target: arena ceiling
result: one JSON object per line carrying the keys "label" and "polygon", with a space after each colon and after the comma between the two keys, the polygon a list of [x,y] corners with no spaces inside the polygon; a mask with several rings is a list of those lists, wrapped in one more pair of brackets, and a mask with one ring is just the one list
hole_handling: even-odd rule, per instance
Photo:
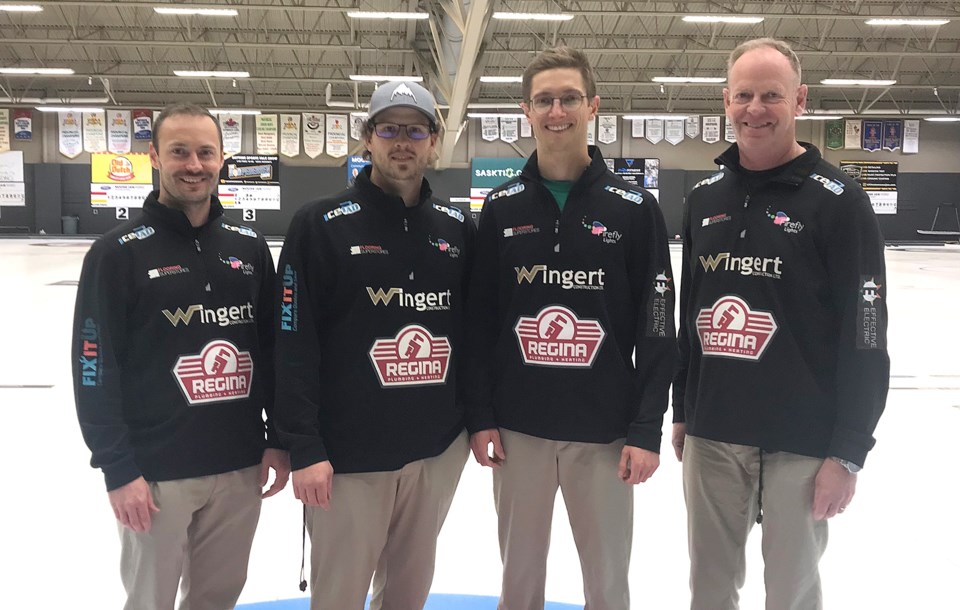
{"label": "arena ceiling", "polygon": [[[812,111],[845,114],[954,115],[960,108],[960,2],[924,0],[661,1],[566,0],[229,0],[213,3],[126,0],[48,1],[14,0],[43,8],[38,12],[4,12],[13,1],[0,0],[0,68],[71,68],[75,74],[60,76],[0,74],[0,104],[10,107],[98,100],[96,106],[158,108],[172,101],[191,101],[223,108],[255,108],[265,111],[360,111],[376,83],[352,80],[350,75],[419,75],[443,105],[450,149],[470,110],[514,111],[521,98],[519,83],[481,83],[480,76],[519,76],[533,55],[545,48],[563,43],[586,51],[596,69],[602,111],[621,114],[720,112],[721,84],[664,84],[653,82],[654,77],[725,77],[725,57],[741,40],[768,35],[789,41],[800,55]],[[952,18],[943,26],[873,26],[865,23],[868,18]],[[164,15],[153,11],[154,7],[235,8],[236,16]],[[348,14],[356,11],[426,12],[425,20],[356,19]],[[690,23],[682,18],[695,15],[763,17],[755,24]],[[867,87],[822,85],[824,78],[890,79],[896,84]],[[248,71],[247,78],[177,77],[173,70]],[[567,21],[503,20],[493,16],[501,12],[569,15]]]}

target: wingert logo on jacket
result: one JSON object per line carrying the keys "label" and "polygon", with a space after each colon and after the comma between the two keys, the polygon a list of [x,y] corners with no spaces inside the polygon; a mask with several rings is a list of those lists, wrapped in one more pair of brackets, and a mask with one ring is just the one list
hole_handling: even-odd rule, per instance
{"label": "wingert logo on jacket", "polygon": [[519,317],[514,329],[518,341],[524,364],[556,367],[591,368],[606,334],[598,320],[581,319],[571,310],[558,304],[544,307],[535,317]]}
{"label": "wingert logo on jacket", "polygon": [[447,337],[435,336],[426,328],[418,324],[410,324],[400,329],[395,337],[381,338],[374,342],[369,352],[370,359],[382,387],[388,388],[445,384],[448,372],[452,345]]}

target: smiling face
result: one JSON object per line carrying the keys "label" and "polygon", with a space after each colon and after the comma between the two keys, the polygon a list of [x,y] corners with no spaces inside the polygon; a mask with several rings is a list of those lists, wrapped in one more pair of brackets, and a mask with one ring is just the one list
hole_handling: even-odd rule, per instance
{"label": "smiling face", "polygon": [[[428,166],[434,155],[438,134],[434,132],[422,140],[409,139],[405,128],[401,127],[398,134],[392,138],[385,138],[372,131],[366,135],[365,145],[370,154],[371,164],[371,178],[374,183],[383,187],[385,183],[393,185],[415,182],[418,187]],[[391,123],[402,125],[422,125],[429,130],[431,122],[425,114],[413,108],[403,107],[387,109],[377,114],[374,120],[374,124]]]}
{"label": "smiling face", "polygon": [[776,167],[797,156],[797,150],[803,150],[796,142],[796,117],[804,112],[808,88],[801,84],[788,59],[777,50],[769,47],[759,47],[740,56],[728,72],[728,87],[723,90],[726,116],[732,123],[743,166],[749,169],[760,170]]}
{"label": "smiling face", "polygon": [[223,153],[217,126],[210,117],[185,114],[179,114],[166,117],[156,135],[158,146],[150,143],[149,152],[152,165],[159,171],[160,185],[159,202],[165,205],[183,210],[200,205],[207,205],[217,186],[220,169],[223,163]]}
{"label": "smiling face", "polygon": [[[563,150],[582,150],[586,154],[588,122],[595,117],[599,103],[599,96],[588,98],[582,74],[577,68],[556,68],[539,72],[531,79],[530,98],[522,104],[522,108],[531,125],[537,143],[538,155]],[[549,110],[541,114],[535,111],[530,100],[546,97],[562,98],[567,95],[577,95],[584,96],[579,107],[575,110],[566,110],[559,100],[554,100]]]}

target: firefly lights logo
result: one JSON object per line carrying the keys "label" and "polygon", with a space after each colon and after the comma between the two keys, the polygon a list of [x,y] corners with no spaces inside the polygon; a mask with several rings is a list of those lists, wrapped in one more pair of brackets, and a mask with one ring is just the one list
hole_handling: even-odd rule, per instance
{"label": "firefly lights logo", "polygon": [[592,235],[599,236],[604,243],[612,244],[618,242],[621,238],[623,234],[618,231],[611,231],[601,222],[595,220],[589,223],[584,217],[581,222],[581,223],[584,228],[590,231]]}
{"label": "firefly lights logo", "polygon": [[254,271],[254,266],[249,263],[243,263],[243,261],[233,256],[229,256],[225,260],[222,255],[219,255],[220,261],[233,269],[242,271],[243,274],[247,276],[253,275]]}
{"label": "firefly lights logo", "polygon": [[441,252],[446,254],[451,258],[458,258],[461,252],[460,248],[451,244],[442,238],[438,238],[435,242],[432,237],[427,237],[430,244]]}
{"label": "firefly lights logo", "polygon": [[798,221],[792,221],[790,216],[782,211],[778,211],[774,214],[771,207],[766,208],[766,216],[772,220],[773,220],[774,225],[782,227],[785,233],[797,234],[802,231],[805,225]]}

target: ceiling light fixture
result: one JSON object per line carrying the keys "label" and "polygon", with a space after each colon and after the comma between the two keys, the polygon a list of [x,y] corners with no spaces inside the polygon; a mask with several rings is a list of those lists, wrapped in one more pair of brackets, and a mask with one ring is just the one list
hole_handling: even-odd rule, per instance
{"label": "ceiling light fixture", "polygon": [[956,116],[941,116],[937,117],[928,117],[924,118],[925,121],[934,122],[960,122],[960,117]]}
{"label": "ceiling light fixture", "polygon": [[683,77],[661,76],[651,78],[652,82],[659,83],[685,84],[692,83],[724,83],[727,79],[724,77]]}
{"label": "ceiling light fixture", "polygon": [[670,120],[685,119],[689,118],[688,115],[654,114],[636,114],[632,115],[624,115],[622,120],[646,120],[651,119]]}
{"label": "ceiling light fixture", "polygon": [[388,75],[370,75],[352,74],[348,76],[351,81],[366,82],[381,82],[392,81],[415,82],[422,82],[424,77],[418,76]]}
{"label": "ceiling light fixture", "polygon": [[543,21],[570,21],[576,16],[568,13],[527,13],[505,12],[496,12],[492,15],[494,19],[503,20]]}
{"label": "ceiling light fixture", "polygon": [[5,12],[43,12],[43,7],[36,5],[0,5],[0,11]]}
{"label": "ceiling light fixture", "polygon": [[188,7],[154,7],[154,11],[159,14],[170,15],[189,15],[212,16],[221,16],[225,17],[238,15],[238,11],[234,9],[204,8],[194,7]]}
{"label": "ceiling light fixture", "polygon": [[421,12],[393,12],[371,11],[351,11],[346,13],[348,17],[358,19],[378,19],[401,20],[424,20],[429,18],[429,13]]}
{"label": "ceiling light fixture", "polygon": [[213,71],[191,70],[173,70],[174,74],[179,77],[223,78],[229,78],[233,79],[240,78],[247,78],[251,75],[246,71]]}
{"label": "ceiling light fixture", "polygon": [[908,25],[917,26],[937,26],[944,25],[950,22],[950,19],[931,19],[923,18],[919,19],[903,18],[880,18],[876,19],[870,19],[865,21],[866,25],[879,26],[904,26]]}
{"label": "ceiling light fixture", "polygon": [[471,118],[523,118],[525,115],[521,113],[468,113],[466,117]]}
{"label": "ceiling light fixture", "polygon": [[483,110],[504,109],[516,109],[519,107],[519,103],[467,103],[467,109]]}
{"label": "ceiling light fixture", "polygon": [[746,16],[720,15],[690,15],[682,17],[682,21],[690,23],[715,23],[738,24],[757,24],[764,21],[764,17]]}
{"label": "ceiling light fixture", "polygon": [[65,68],[11,68],[0,68],[0,74],[15,75],[72,75],[75,73],[73,69]]}
{"label": "ceiling light fixture", "polygon": [[68,106],[48,106],[47,105],[34,107],[39,111],[44,112],[74,112],[85,113],[102,112],[105,110],[101,107],[90,107]]}
{"label": "ceiling light fixture", "polygon": [[261,115],[261,110],[241,109],[215,108],[208,108],[209,112],[214,115],[225,114],[250,115]]}
{"label": "ceiling light fixture", "polygon": [[479,80],[484,83],[522,83],[522,76],[481,76]]}
{"label": "ceiling light fixture", "polygon": [[800,116],[796,117],[796,120],[801,120],[822,121],[842,119],[843,117],[840,115],[831,115],[823,114],[809,115],[805,114]]}
{"label": "ceiling light fixture", "polygon": [[832,78],[820,80],[820,84],[838,86],[859,86],[868,87],[891,86],[896,84],[898,80],[888,79],[853,79]]}

